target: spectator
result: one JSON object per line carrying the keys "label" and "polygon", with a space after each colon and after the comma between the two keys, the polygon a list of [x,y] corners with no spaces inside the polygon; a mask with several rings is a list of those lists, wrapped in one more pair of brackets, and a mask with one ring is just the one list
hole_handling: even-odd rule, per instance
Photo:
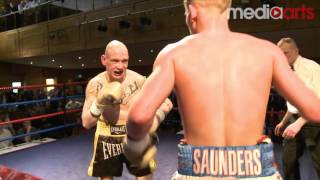
{"label": "spectator", "polygon": [[[13,135],[9,129],[8,126],[0,126],[0,139],[10,137],[14,136]],[[8,140],[4,141],[0,141],[0,149],[7,147],[12,145],[12,140]],[[1,122],[5,122],[6,120],[5,115],[1,114],[0,121]]]}
{"label": "spectator", "polygon": [[[26,121],[24,122],[22,127],[18,129],[17,134],[18,135],[26,134],[29,133],[37,131],[37,129],[32,126],[31,127],[31,123],[30,121]],[[26,136],[22,138],[17,142],[20,143],[26,143],[30,142],[35,139],[39,139],[39,136],[37,135],[33,135],[31,136]]]}

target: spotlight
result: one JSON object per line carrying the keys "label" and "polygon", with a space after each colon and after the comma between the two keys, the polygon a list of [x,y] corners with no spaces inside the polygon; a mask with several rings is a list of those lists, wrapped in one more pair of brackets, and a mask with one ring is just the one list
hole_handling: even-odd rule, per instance
{"label": "spotlight", "polygon": [[101,32],[107,32],[108,28],[109,27],[105,24],[107,23],[102,23],[98,25],[97,30]]}
{"label": "spotlight", "polygon": [[152,24],[152,20],[150,18],[146,17],[140,17],[140,24],[146,26],[150,26]]}
{"label": "spotlight", "polygon": [[56,36],[60,39],[61,38],[65,35],[65,31],[64,30],[60,30],[56,32]]}
{"label": "spotlight", "polygon": [[53,40],[56,36],[56,34],[51,32],[48,34],[49,39]]}

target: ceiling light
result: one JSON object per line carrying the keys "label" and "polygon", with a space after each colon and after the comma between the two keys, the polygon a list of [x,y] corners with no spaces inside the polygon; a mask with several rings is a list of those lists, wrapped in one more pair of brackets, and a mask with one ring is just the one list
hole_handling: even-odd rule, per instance
{"label": "ceiling light", "polygon": [[84,65],[86,64],[81,64],[82,67],[86,66]]}
{"label": "ceiling light", "polygon": [[97,28],[98,31],[103,32],[107,32],[108,28],[107,24],[105,23],[107,22],[103,22],[99,24]]}
{"label": "ceiling light", "polygon": [[33,62],[33,61],[31,61],[30,63],[32,66]]}
{"label": "ceiling light", "polygon": [[82,58],[83,57],[79,56],[78,59],[81,60]]}
{"label": "ceiling light", "polygon": [[142,62],[142,60],[140,59],[137,61]]}
{"label": "ceiling light", "polygon": [[150,26],[152,24],[152,20],[148,17],[140,17],[140,24],[146,26]]}
{"label": "ceiling light", "polygon": [[150,49],[150,53],[153,53],[155,51],[152,49]]}
{"label": "ceiling light", "polygon": [[129,29],[131,25],[130,22],[129,22],[125,20],[122,20],[118,22],[119,24],[120,29]]}
{"label": "ceiling light", "polygon": [[62,68],[64,66],[60,65],[59,68]]}
{"label": "ceiling light", "polygon": [[55,62],[55,59],[53,59],[50,61]]}

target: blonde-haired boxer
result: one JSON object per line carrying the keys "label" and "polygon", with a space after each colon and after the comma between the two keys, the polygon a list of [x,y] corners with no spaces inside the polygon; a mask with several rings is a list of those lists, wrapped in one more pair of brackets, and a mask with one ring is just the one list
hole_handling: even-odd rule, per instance
{"label": "blonde-haired boxer", "polygon": [[[97,125],[95,136],[93,157],[87,173],[91,176],[100,177],[100,179],[111,179],[113,177],[122,175],[123,163],[127,165],[128,170],[139,179],[152,179],[152,173],[156,164],[152,158],[147,166],[134,166],[127,160],[123,154],[123,147],[122,143],[127,131],[125,125],[127,120],[129,108],[133,99],[142,86],[145,80],[145,77],[133,71],[127,69],[129,58],[127,47],[121,42],[114,40],[106,45],[105,52],[101,57],[101,63],[106,67],[106,71],[99,74],[90,80],[86,89],[86,97],[82,114],[82,120],[84,128],[90,128]],[[164,119],[167,112],[169,112],[172,107],[171,101],[167,99],[159,109],[155,124]]]}
{"label": "blonde-haired boxer", "polygon": [[[145,153],[150,146],[149,140],[148,129],[151,125],[153,117],[157,109],[174,88],[177,96],[179,109],[184,127],[186,144],[179,144],[178,149],[178,172],[175,179],[218,179],[222,178],[247,179],[281,179],[275,166],[272,143],[268,138],[262,137],[267,103],[272,83],[281,94],[300,110],[303,116],[311,121],[320,122],[320,101],[298,78],[291,70],[285,56],[278,47],[269,42],[245,34],[230,32],[228,25],[228,19],[230,0],[191,0],[184,2],[185,8],[186,21],[192,35],[186,37],[176,43],[166,46],[157,56],[152,73],[147,79],[142,89],[138,94],[131,107],[127,126],[128,132],[128,141],[125,145],[125,155],[131,159],[140,159],[145,160]],[[134,149],[138,143],[140,148]]]}

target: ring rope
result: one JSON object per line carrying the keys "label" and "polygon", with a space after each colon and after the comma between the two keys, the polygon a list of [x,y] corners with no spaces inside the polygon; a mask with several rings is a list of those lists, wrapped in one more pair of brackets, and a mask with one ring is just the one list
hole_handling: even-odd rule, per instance
{"label": "ring rope", "polygon": [[85,96],[83,95],[72,95],[74,96],[59,97],[55,97],[48,99],[42,99],[26,101],[16,102],[12,103],[0,104],[0,108],[7,107],[22,105],[32,104],[37,103],[46,102],[57,101],[62,100],[66,98],[67,99],[73,99],[82,98]]}
{"label": "ring rope", "polygon": [[25,105],[37,103],[46,102],[57,101],[65,99],[62,97],[56,97],[58,98],[42,99],[28,101],[16,102],[12,103],[0,104],[0,108],[7,107],[9,107],[21,105]]}
{"label": "ring rope", "polygon": [[11,140],[24,137],[27,136],[36,135],[34,134],[39,134],[43,133],[57,130],[65,128],[80,125],[77,123],[71,123],[69,124],[63,125],[52,127],[54,128],[49,128],[45,129],[32,132],[24,134],[14,136],[10,137],[8,137],[0,138],[0,142],[4,141]]}
{"label": "ring rope", "polygon": [[81,109],[73,109],[71,110],[63,111],[47,114],[35,116],[19,119],[6,121],[7,122],[2,122],[1,121],[0,126],[11,124],[19,123],[27,121],[39,120],[40,119],[52,117],[61,115],[66,114],[80,112],[83,110]]}
{"label": "ring rope", "polygon": [[83,98],[86,96],[82,95],[72,95],[70,96],[66,96],[66,99],[74,99]]}
{"label": "ring rope", "polygon": [[79,82],[75,82],[63,83],[58,84],[42,85],[31,85],[16,87],[9,86],[5,87],[0,87],[0,91],[6,90],[21,89],[38,89],[46,87],[56,87],[71,86],[82,85],[87,84],[87,81],[83,81]]}

